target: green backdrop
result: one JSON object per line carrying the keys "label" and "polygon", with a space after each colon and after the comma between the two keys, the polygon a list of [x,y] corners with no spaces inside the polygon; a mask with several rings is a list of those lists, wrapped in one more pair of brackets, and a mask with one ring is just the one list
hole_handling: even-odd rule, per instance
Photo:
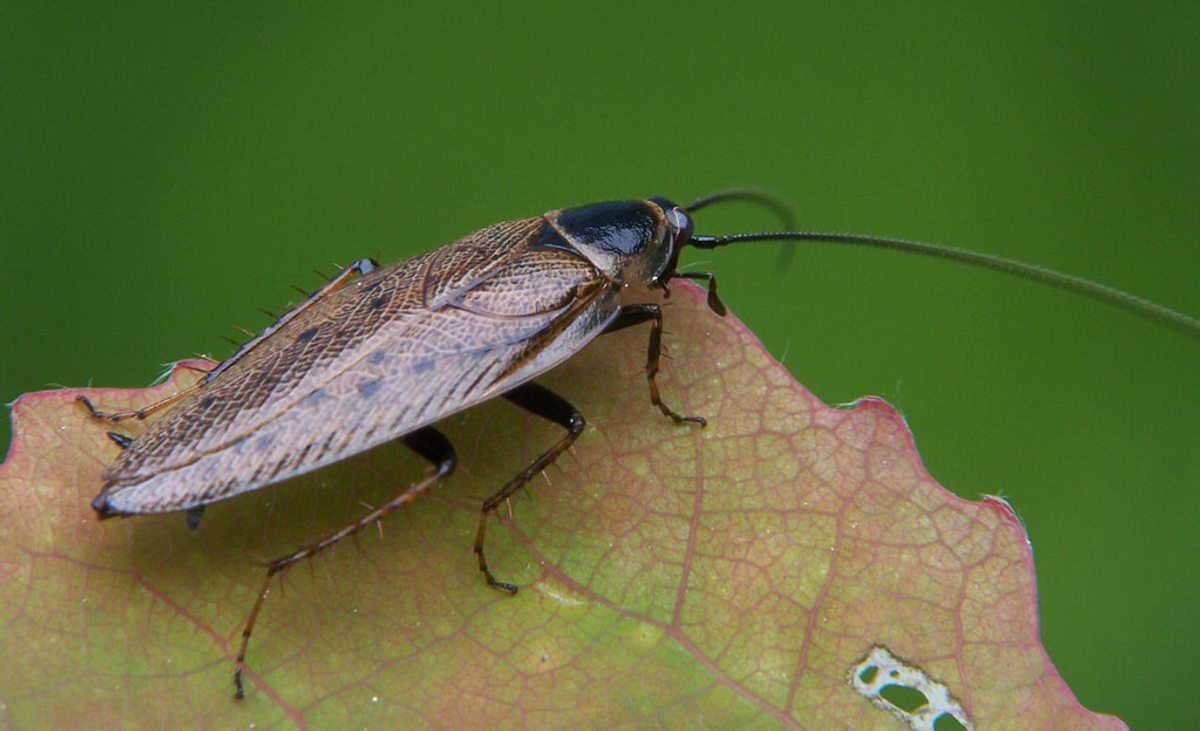
{"label": "green backdrop", "polygon": [[[1085,275],[1200,314],[1200,51],[1198,6],[1083,3],[810,8],[782,1],[752,5],[608,3],[603,10],[551,4],[420,11],[385,3],[377,6],[174,8],[155,2],[99,10],[88,4],[4,3],[0,15],[0,399],[53,384],[144,385],[174,358],[231,351],[218,335],[267,323],[256,307],[278,307],[294,296],[288,285],[317,286],[312,269],[369,255],[393,261],[499,220],[602,199],[663,195],[681,200],[733,185],[760,185],[792,201],[805,228],[862,230],[960,244]],[[776,246],[705,253],[726,301],[805,384],[828,403],[881,394],[905,412],[933,476],[963,496],[1003,493],[1025,519],[1035,549],[1045,644],[1064,678],[1088,708],[1118,714],[1136,728],[1180,728],[1194,719],[1187,681],[1200,647],[1200,626],[1190,618],[1200,600],[1200,344],[1101,305],[989,273],[891,254],[821,247],[799,250],[790,269],[779,271]],[[698,216],[702,232],[774,228],[767,213],[733,205]]]}

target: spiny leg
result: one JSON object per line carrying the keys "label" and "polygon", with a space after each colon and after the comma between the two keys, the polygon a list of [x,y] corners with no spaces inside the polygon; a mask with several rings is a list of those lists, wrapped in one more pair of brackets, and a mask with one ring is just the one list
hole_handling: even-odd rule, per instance
{"label": "spiny leg", "polygon": [[[198,389],[208,378],[202,378],[192,385],[147,406],[140,409],[112,412],[104,412],[96,409],[88,397],[81,394],[76,396],[76,401],[84,405],[92,418],[113,423],[133,418],[141,420],[153,413],[178,402]],[[180,367],[207,374],[213,371],[180,363]],[[109,431],[109,435],[122,449],[127,446],[113,437],[113,433]]]}
{"label": "spiny leg", "polygon": [[484,554],[484,543],[488,514],[506,501],[536,475],[541,472],[577,439],[584,429],[585,423],[584,417],[569,402],[545,388],[534,383],[527,383],[504,395],[506,399],[532,413],[562,426],[568,432],[559,441],[523,469],[498,491],[485,500],[482,506],[474,550],[477,555],[479,568],[490,586],[514,594],[518,591],[516,585],[496,580],[488,567]]}
{"label": "spiny leg", "polygon": [[621,307],[616,318],[611,322],[604,332],[609,333],[649,321],[651,322],[651,330],[648,347],[646,371],[648,378],[652,403],[659,408],[662,413],[677,423],[690,422],[705,426],[707,420],[698,416],[682,416],[670,408],[661,400],[656,378],[659,371],[659,362],[661,351],[662,313],[660,305],[654,304],[636,304]]}
{"label": "spiny leg", "polygon": [[311,546],[275,560],[269,564],[262,586],[248,617],[242,633],[242,641],[237,657],[234,676],[236,697],[240,699],[244,697],[242,678],[248,644],[255,623],[262,606],[269,595],[273,576],[299,561],[309,558],[342,540],[377,522],[400,506],[413,500],[441,479],[451,474],[456,467],[456,454],[453,446],[445,436],[432,427],[427,427],[401,438],[405,445],[435,465],[435,470],[432,474],[408,486],[402,493],[353,523],[329,535]]}

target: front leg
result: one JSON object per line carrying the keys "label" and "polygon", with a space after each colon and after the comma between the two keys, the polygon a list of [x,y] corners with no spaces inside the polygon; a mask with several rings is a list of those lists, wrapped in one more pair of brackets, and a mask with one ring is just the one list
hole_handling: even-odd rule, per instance
{"label": "front leg", "polygon": [[649,383],[652,403],[659,408],[662,413],[677,423],[689,422],[698,424],[703,428],[706,424],[706,419],[698,416],[682,416],[663,403],[660,396],[656,378],[659,370],[659,361],[661,353],[662,317],[661,307],[655,304],[635,304],[621,307],[616,317],[605,330],[605,334],[649,321],[652,325],[648,346],[646,370]]}

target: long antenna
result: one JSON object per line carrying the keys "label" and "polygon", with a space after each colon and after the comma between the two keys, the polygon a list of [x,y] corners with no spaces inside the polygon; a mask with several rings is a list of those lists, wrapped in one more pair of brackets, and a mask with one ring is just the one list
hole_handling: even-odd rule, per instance
{"label": "long antenna", "polygon": [[1128,311],[1151,320],[1174,328],[1200,341],[1200,320],[1117,289],[1082,278],[1014,260],[953,247],[910,240],[837,232],[784,232],[750,233],[716,236],[693,235],[688,242],[700,249],[711,249],[736,243],[756,241],[796,241],[833,243],[864,246],[901,251],[948,259],[971,265],[1003,272],[1083,295]]}
{"label": "long antenna", "polygon": [[[784,230],[792,230],[796,228],[793,211],[788,203],[778,196],[768,191],[750,187],[724,189],[701,197],[684,207],[689,214],[714,204],[729,201],[737,201],[754,203],[770,210],[781,220]],[[795,257],[795,247],[785,246],[780,249],[777,259],[777,267],[782,271],[789,269]]]}
{"label": "long antenna", "polygon": [[769,209],[777,215],[784,225],[785,229],[795,229],[794,215],[789,205],[779,197],[769,192],[753,188],[731,188],[704,196],[687,205],[684,210],[691,213],[714,204],[729,201],[740,201],[754,203]]}

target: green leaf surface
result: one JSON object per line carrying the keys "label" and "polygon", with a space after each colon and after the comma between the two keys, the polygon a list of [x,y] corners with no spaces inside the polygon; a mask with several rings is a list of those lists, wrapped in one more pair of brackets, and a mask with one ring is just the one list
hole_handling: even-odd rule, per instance
{"label": "green leaf surface", "polygon": [[[650,405],[644,376],[645,332],[637,328],[602,338],[542,381],[578,406],[590,423],[576,445],[490,524],[486,553],[497,576],[522,587],[514,598],[486,587],[471,551],[480,501],[558,437],[559,431],[500,400],[443,423],[459,452],[460,468],[447,483],[354,540],[290,570],[267,601],[249,650],[246,700],[233,700],[231,674],[241,627],[264,575],[257,560],[282,555],[356,519],[427,469],[397,443],[346,462],[209,508],[197,533],[190,533],[181,514],[98,522],[89,505],[117,448],[75,400],[76,389],[27,394],[14,404],[14,443],[0,473],[0,645],[0,717],[6,728],[562,728],[638,726],[676,728],[906,728],[902,713],[879,708],[847,681],[858,662],[879,646],[950,695],[976,728],[1121,728],[1120,721],[1082,709],[1054,669],[1039,641],[1032,557],[1023,529],[1002,500],[964,501],[941,488],[924,472],[903,419],[877,398],[840,410],[821,404],[777,364],[737,320],[713,316],[693,287],[681,286],[669,300],[662,391],[672,407],[708,418],[707,429],[673,425]],[[196,375],[178,367],[166,383],[146,390],[87,389],[101,409],[149,404]]]}

